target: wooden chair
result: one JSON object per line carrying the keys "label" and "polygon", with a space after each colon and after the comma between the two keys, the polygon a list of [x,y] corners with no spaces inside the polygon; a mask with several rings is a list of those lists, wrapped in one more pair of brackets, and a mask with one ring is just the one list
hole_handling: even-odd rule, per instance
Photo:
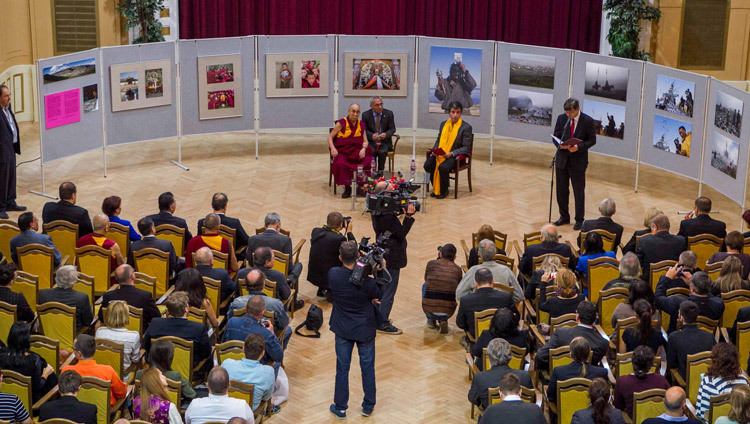
{"label": "wooden chair", "polygon": [[38,276],[39,289],[49,289],[53,285],[55,268],[54,263],[54,249],[40,244],[28,244],[17,249],[18,261],[18,268],[25,272]]}
{"label": "wooden chair", "polygon": [[288,309],[292,308],[291,303],[295,296],[296,291],[293,289],[291,289],[292,293],[290,295],[287,299],[279,299],[277,295],[277,283],[271,280],[265,279],[264,282],[263,292],[269,297],[281,300],[282,304]]}
{"label": "wooden chair", "polygon": [[554,368],[572,363],[572,359],[570,356],[570,345],[554,348],[549,350],[549,368],[546,370],[541,370],[545,380],[548,380],[551,375]]}
{"label": "wooden chair", "polygon": [[[628,375],[634,373],[634,368],[632,362],[633,352],[629,352],[625,353],[616,353],[615,365],[613,371],[613,376],[617,378],[624,375]],[[655,356],[653,362],[652,369],[651,367],[650,372],[659,372],[661,367],[661,356]]]}
{"label": "wooden chair", "polygon": [[[688,298],[690,293],[689,289],[684,288],[680,287],[675,287],[677,288],[668,289],[666,293],[668,297],[671,296],[678,296]],[[668,330],[670,319],[670,315],[664,311],[660,311],[661,317],[661,324],[664,331]]]}
{"label": "wooden chair", "polygon": [[[230,271],[229,266],[229,254],[220,252],[216,250],[210,249],[212,253],[213,257],[213,263],[212,268],[224,269]],[[192,258],[193,266],[197,266],[196,257],[196,252],[192,252]]]}
{"label": "wooden chair", "polygon": [[70,259],[66,262],[64,262],[60,265],[70,264],[74,264],[76,258],[75,251],[79,237],[79,233],[78,224],[74,224],[70,222],[61,220],[56,220],[51,222],[43,224],[43,232],[50,236],[55,246],[63,257],[67,257]]}
{"label": "wooden chair", "polygon": [[557,329],[567,327],[574,327],[578,325],[575,313],[571,313],[558,316],[559,317],[550,318],[550,335]]}
{"label": "wooden chair", "polygon": [[217,343],[215,347],[215,352],[217,357],[217,361],[219,365],[226,359],[231,359],[240,360],[245,358],[244,351],[244,342],[235,340],[222,343]]}
{"label": "wooden chair", "polygon": [[667,270],[673,266],[678,262],[670,259],[662,261],[650,264],[649,270],[650,268],[649,280],[652,290],[655,291],[656,286],[660,277],[666,274]]}
{"label": "wooden chair", "polygon": [[698,259],[697,260],[696,267],[701,269],[705,268],[708,259],[715,253],[719,252],[725,240],[710,234],[701,234],[687,238],[687,249],[693,251],[696,255]]}
{"label": "wooden chair", "polygon": [[170,241],[175,251],[176,257],[184,257],[184,249],[186,242],[185,229],[169,224],[163,224],[155,227],[155,235],[158,239]]}
{"label": "wooden chair", "polygon": [[[124,344],[106,339],[96,338],[96,350],[94,356],[95,361],[99,364],[103,364],[111,366],[116,373],[117,373],[121,380],[125,381],[129,381],[128,374],[129,370],[124,368]],[[134,363],[131,368],[138,365]]]}
{"label": "wooden chair", "polygon": [[194,374],[203,368],[207,360],[212,358],[212,355],[203,360],[193,367],[193,342],[185,340],[181,338],[172,336],[165,336],[155,340],[169,340],[174,344],[175,350],[173,362],[173,369],[179,371],[181,375],[191,382],[195,382]]}
{"label": "wooden chair", "polygon": [[611,251],[616,252],[617,246],[615,244],[616,235],[615,234],[602,229],[595,229],[585,232],[581,232],[579,235],[579,246],[583,246],[585,238],[589,233],[594,232],[599,233],[601,237],[603,243],[603,247],[605,251]]}
{"label": "wooden chair", "polygon": [[151,293],[153,299],[157,299],[157,278],[140,272],[135,272],[134,286],[139,289]]}
{"label": "wooden chair", "polygon": [[396,148],[398,143],[400,139],[400,135],[394,133],[391,138],[392,138],[392,142],[393,148],[392,150],[388,150],[386,156],[388,160],[388,172],[392,172],[394,168],[395,154]]}
{"label": "wooden chair", "polygon": [[252,409],[254,398],[254,384],[249,384],[245,383],[235,380],[230,380],[230,386],[228,392],[229,397],[242,400],[246,402]]}
{"label": "wooden chair", "polygon": [[135,265],[135,270],[139,273],[145,274],[156,278],[155,285],[155,298],[163,295],[167,291],[170,273],[169,253],[152,248],[147,248],[133,252],[133,256]]}
{"label": "wooden chair", "polygon": [[558,424],[566,424],[571,422],[573,414],[578,410],[585,409],[589,406],[588,389],[592,381],[584,378],[574,378],[557,382],[557,401],[556,405],[550,403],[550,409],[557,414],[557,420]]}
{"label": "wooden chair", "polygon": [[709,264],[707,264],[705,268],[703,268],[705,273],[711,278],[711,281],[716,281],[720,274],[721,269],[724,263],[724,261],[719,261],[721,262],[716,262]]}
{"label": "wooden chair", "polygon": [[[455,160],[454,168],[450,170],[449,179],[453,179],[455,181],[454,188],[454,199],[457,199],[458,184],[460,172],[466,170],[468,171],[468,179],[469,191],[472,192],[471,175],[471,158],[473,151],[473,146],[474,134],[471,134],[471,137],[469,147],[470,150],[468,155],[459,155]],[[429,149],[426,153],[426,158],[430,157]]]}
{"label": "wooden chair", "polygon": [[13,305],[5,302],[0,301],[0,339],[4,345],[7,345],[7,340],[9,332],[11,327],[17,320],[17,305]]}
{"label": "wooden chair", "polygon": [[[719,320],[713,320],[707,317],[703,316],[698,316],[695,323],[698,328],[702,330],[706,331],[714,335],[716,334],[716,331],[719,326]],[[677,326],[677,330],[681,330],[681,324],[678,320]]]}
{"label": "wooden chair", "polygon": [[685,380],[680,376],[677,369],[670,370],[673,381],[685,389],[688,398],[694,406],[697,400],[699,386],[701,379],[701,375],[707,371],[711,364],[711,351],[706,351],[687,356],[686,375]]}
{"label": "wooden chair", "polygon": [[187,319],[190,321],[197,322],[201,324],[206,325],[207,321],[207,311],[203,309],[196,308],[191,306],[188,311]]}
{"label": "wooden chair", "polygon": [[111,268],[111,259],[112,251],[95,245],[90,245],[75,249],[77,259],[80,271],[86,274],[94,277],[94,290],[96,295],[100,295],[109,290],[111,281],[111,274],[113,270]]}
{"label": "wooden chair", "polygon": [[[612,317],[615,309],[619,304],[627,302],[629,294],[629,290],[621,287],[617,287],[602,292],[599,294],[598,305],[600,321],[600,325],[601,327],[607,335],[611,335],[615,329],[612,326]],[[593,293],[590,289],[589,294]]]}
{"label": "wooden chair", "polygon": [[[224,238],[229,242],[231,246],[235,246],[236,238],[236,229],[227,226],[220,223],[218,234]],[[201,234],[206,234],[207,229],[203,226],[201,229]],[[243,249],[244,251],[244,246]],[[241,252],[236,252],[239,253]]]}
{"label": "wooden chair", "polygon": [[10,246],[10,240],[21,233],[19,227],[18,229],[17,223],[10,220],[4,220],[0,220],[0,253],[10,262],[12,261],[11,257],[12,258]]}
{"label": "wooden chair", "polygon": [[[283,228],[279,228],[279,233],[286,236],[291,238],[290,231]],[[257,235],[262,233],[265,232],[266,228],[265,227],[255,228],[255,234]]]}
{"label": "wooden chair", "polygon": [[109,227],[110,225],[109,231],[105,235],[106,238],[111,240],[115,242],[119,246],[123,258],[128,258],[128,253],[130,248],[129,227],[118,223],[110,222]]}
{"label": "wooden chair", "polygon": [[730,396],[731,398],[731,392],[715,396],[711,396],[709,402],[709,408],[707,412],[707,422],[712,424],[720,417],[728,415],[731,409]]}
{"label": "wooden chair", "polygon": [[[59,362],[59,346],[60,344],[58,340],[39,335],[32,334],[30,337],[30,351],[40,355],[47,363],[53,367],[55,374],[59,374],[60,369],[62,368]],[[69,360],[75,359],[72,354],[69,358]]]}
{"label": "wooden chair", "polygon": [[32,405],[32,396],[31,377],[6,369],[0,370],[0,374],[2,374],[2,381],[0,384],[0,392],[12,394],[17,396],[31,417],[32,416],[33,406],[37,408],[42,405]]}
{"label": "wooden chair", "polygon": [[637,327],[639,321],[637,317],[633,316],[626,318],[617,320],[614,331],[614,335],[613,342],[615,345],[618,353],[625,353],[626,348],[622,337],[625,329]]}
{"label": "wooden chair", "polygon": [[[511,359],[507,365],[513,369],[524,370],[525,364],[525,359],[527,352],[527,348],[522,348],[514,345],[510,345],[511,349]],[[489,362],[489,358],[487,354],[487,348],[485,347],[482,351],[482,361],[484,370],[489,370],[491,367]]]}
{"label": "wooden chair", "polygon": [[633,393],[633,411],[632,422],[635,424],[641,424],[645,419],[657,417],[666,412],[666,407],[664,403],[664,399],[666,394],[666,389],[652,389],[641,392]]}
{"label": "wooden chair", "polygon": [[[537,318],[532,321],[536,324],[549,324],[550,320],[550,317],[548,312],[540,310],[540,303],[539,303],[541,291],[538,287],[537,289],[535,298],[530,302],[527,300],[524,301],[526,309],[527,315],[531,315],[532,318]],[[546,287],[546,300],[552,297],[556,297],[556,287],[552,285]]]}
{"label": "wooden chair", "polygon": [[[40,421],[39,424],[77,424],[73,421],[62,418],[52,418],[42,421]],[[136,421],[137,420],[133,420],[129,422],[132,423]],[[151,424],[149,423],[143,422],[143,423],[147,424]]]}
{"label": "wooden chair", "polygon": [[540,256],[533,257],[532,262],[532,271],[537,270],[542,264],[547,257],[552,256],[557,257],[560,261],[563,267],[567,267],[568,265],[569,259],[560,255],[552,253],[548,253]]}
{"label": "wooden chair", "polygon": [[114,405],[110,405],[110,397],[111,385],[110,381],[92,377],[83,377],[79,395],[79,399],[85,399],[87,403],[93,404],[97,406],[97,424],[109,424],[111,415],[115,414],[114,419],[118,419],[120,415],[120,411],[123,407],[125,402],[128,398],[130,393],[124,397],[116,400]]}
{"label": "wooden chair", "polygon": [[[47,337],[58,340],[62,349],[66,349],[72,352],[73,343],[75,338],[78,333],[76,323],[76,308],[57,302],[49,302],[37,305],[37,311],[41,326],[42,334]],[[85,331],[89,328],[86,324],[81,331]]]}
{"label": "wooden chair", "polygon": [[489,329],[491,320],[497,310],[496,308],[492,308],[481,311],[474,311],[474,337],[467,331],[467,335],[472,343],[476,342],[476,340],[481,334],[485,330]]}
{"label": "wooden chair", "polygon": [[220,299],[221,293],[221,282],[217,280],[206,277],[202,277],[204,284],[206,288],[206,292],[207,296],[211,303],[215,313],[216,317],[221,321],[223,317],[220,318],[220,311],[224,309],[229,303],[232,299],[228,296],[222,303]]}
{"label": "wooden chair", "polygon": [[619,262],[617,259],[604,256],[588,261],[588,270],[587,277],[589,290],[588,291],[588,295],[591,302],[595,304],[597,303],[601,292],[607,283],[619,277]]}
{"label": "wooden chair", "polygon": [[18,272],[11,287],[11,291],[24,295],[32,311],[36,313],[36,306],[38,295],[39,286],[38,283],[38,277],[22,271],[18,271]]}
{"label": "wooden chair", "polygon": [[737,316],[738,311],[742,308],[750,305],[750,290],[735,290],[725,293],[721,293],[721,297],[725,307],[723,314],[720,321],[720,326],[723,328],[730,328],[732,327]]}
{"label": "wooden chair", "polygon": [[[513,240],[513,247],[516,252],[517,258],[519,264],[525,250],[528,246],[532,245],[541,244],[541,231],[535,231],[537,232],[525,233],[523,236],[523,248],[522,250],[517,240]],[[531,277],[523,275],[527,280]]]}
{"label": "wooden chair", "polygon": [[735,345],[739,353],[739,358],[741,366],[743,366],[748,363],[748,361],[750,354],[750,321],[736,323],[737,324],[735,340]]}
{"label": "wooden chair", "polygon": [[[126,329],[139,332],[139,334],[143,334],[144,321],[143,316],[143,309],[135,307],[131,305],[127,305],[128,309],[128,314],[129,322],[126,326]],[[102,307],[102,314],[105,325],[107,321],[108,311],[109,307]],[[108,304],[111,305],[112,303]]]}
{"label": "wooden chair", "polygon": [[81,272],[79,272],[75,283],[73,287],[73,290],[86,294],[89,300],[89,303],[95,316],[97,315],[98,311],[99,310],[95,310],[95,301],[96,297],[94,289],[94,277],[85,274]]}
{"label": "wooden chair", "polygon": [[[507,252],[506,248],[507,244],[507,234],[503,233],[499,231],[494,231],[494,239],[495,245],[498,250],[506,251]],[[472,247],[477,249],[479,241],[478,239],[478,233],[472,233]]]}

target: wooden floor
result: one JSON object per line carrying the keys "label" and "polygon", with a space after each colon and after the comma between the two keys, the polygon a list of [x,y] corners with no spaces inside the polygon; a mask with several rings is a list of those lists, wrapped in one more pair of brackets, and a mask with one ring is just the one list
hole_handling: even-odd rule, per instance
{"label": "wooden floor", "polygon": [[[362,391],[356,355],[351,369],[349,422],[389,423],[470,423],[467,394],[470,384],[454,319],[450,321],[450,334],[442,335],[426,327],[421,307],[421,289],[425,263],[436,256],[436,246],[451,242],[459,248],[458,264],[465,264],[459,243],[484,223],[509,234],[509,240],[520,240],[524,232],[538,231],[547,220],[552,149],[538,144],[507,140],[495,141],[494,165],[489,165],[489,139],[476,138],[472,194],[463,179],[459,186],[459,199],[430,200],[427,215],[419,214],[409,237],[409,265],[402,272],[392,316],[395,325],[404,330],[403,336],[378,336],[376,348],[377,403],[373,417],[365,419],[360,416]],[[328,212],[336,210],[353,217],[356,237],[373,236],[369,216],[350,211],[351,202],[334,196],[327,184],[328,156],[324,136],[260,135],[260,159],[254,159],[254,136],[236,133],[183,138],[183,162],[191,171],[184,171],[168,162],[177,158],[177,140],[154,141],[109,148],[107,178],[103,178],[101,149],[50,163],[45,168],[47,193],[56,194],[59,183],[70,180],[78,186],[78,203],[93,214],[99,212],[103,198],[115,194],[123,198],[122,217],[132,221],[157,211],[157,196],[164,191],[173,191],[177,200],[176,215],[186,219],[191,227],[211,210],[210,201],[213,192],[224,191],[229,197],[228,215],[240,218],[248,232],[261,225],[266,212],[277,211],[282,215],[282,227],[291,230],[293,241],[309,237],[311,229],[324,223]],[[587,218],[596,218],[598,202],[606,196],[616,199],[618,212],[613,218],[624,226],[626,237],[641,228],[644,210],[652,205],[660,208],[671,218],[674,233],[681,218],[676,212],[690,209],[699,189],[697,182],[642,166],[639,193],[634,193],[635,163],[596,155],[591,155],[586,194]],[[322,307],[327,318],[320,339],[293,337],[286,352],[285,364],[291,387],[290,399],[270,423],[307,423],[336,421],[327,409],[333,398],[335,366],[334,339],[327,325],[331,305],[315,296],[315,287],[303,280],[299,286],[306,307],[294,317],[293,327],[301,322],[311,301]],[[18,202],[39,215],[46,200],[27,191],[42,190],[39,161],[18,166]],[[740,228],[740,207],[705,187],[704,193],[713,199],[718,218],[727,222],[730,229]],[[38,125],[21,124],[23,153],[18,162],[39,156]],[[409,139],[402,139],[396,159],[397,168],[408,169],[411,155]],[[417,152],[421,152],[434,141],[434,136],[417,139]],[[560,232],[571,241],[575,236],[571,226],[564,226]],[[307,268],[309,246],[305,245],[300,258]]]}

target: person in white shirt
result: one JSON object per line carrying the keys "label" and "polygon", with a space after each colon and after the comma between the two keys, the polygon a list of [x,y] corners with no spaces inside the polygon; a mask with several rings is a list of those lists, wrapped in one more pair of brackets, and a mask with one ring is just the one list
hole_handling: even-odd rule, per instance
{"label": "person in white shirt", "polygon": [[124,301],[114,301],[109,303],[107,308],[105,326],[99,327],[96,331],[95,338],[113,341],[124,345],[123,362],[123,368],[126,369],[130,367],[132,363],[137,363],[140,359],[141,338],[138,331],[130,330],[126,328],[130,321],[129,314],[129,309],[127,305]]}
{"label": "person in white shirt", "polygon": [[250,406],[244,401],[240,399],[230,398],[227,393],[230,386],[230,380],[227,371],[223,367],[219,366],[213,368],[209,373],[207,381],[207,385],[209,392],[209,397],[195,399],[191,402],[185,413],[185,424],[203,424],[210,421],[221,421],[226,422],[230,419],[236,417],[244,418],[248,424],[254,424],[254,416]]}

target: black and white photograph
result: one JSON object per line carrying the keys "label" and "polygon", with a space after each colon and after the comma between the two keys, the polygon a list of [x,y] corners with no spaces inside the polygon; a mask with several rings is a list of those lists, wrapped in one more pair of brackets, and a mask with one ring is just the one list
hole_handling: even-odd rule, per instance
{"label": "black and white photograph", "polygon": [[508,103],[508,120],[510,121],[543,126],[551,126],[552,115],[553,97],[552,93],[542,93],[531,91],[510,89]]}
{"label": "black and white photograph", "polygon": [[512,52],[510,54],[510,75],[509,80],[510,84],[550,89],[554,89],[555,63],[555,57],[541,55]]}
{"label": "black and white photograph", "polygon": [[620,139],[624,139],[625,127],[625,121],[626,107],[624,106],[600,102],[587,99],[583,101],[583,107],[582,111],[593,119],[595,123],[596,135]]}
{"label": "black and white photograph", "polygon": [[584,94],[622,101],[626,101],[628,84],[628,69],[621,67],[592,62],[586,62],[585,89]]}
{"label": "black and white photograph", "polygon": [[715,168],[734,179],[737,179],[737,170],[739,158],[739,143],[726,137],[715,130],[713,133],[713,138],[711,156],[711,166]]}
{"label": "black and white photograph", "polygon": [[714,125],[718,128],[740,138],[743,111],[744,107],[743,102],[739,99],[718,90],[716,100]]}
{"label": "black and white photograph", "polygon": [[695,86],[693,82],[683,80],[676,78],[663,75],[657,75],[656,100],[655,107],[660,110],[683,116],[693,117],[693,110]]}

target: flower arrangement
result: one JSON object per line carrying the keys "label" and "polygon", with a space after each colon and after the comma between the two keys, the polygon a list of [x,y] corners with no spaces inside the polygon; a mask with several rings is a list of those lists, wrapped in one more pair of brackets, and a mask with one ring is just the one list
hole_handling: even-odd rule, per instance
{"label": "flower arrangement", "polygon": [[386,177],[382,177],[374,179],[371,177],[367,177],[365,182],[362,186],[362,189],[368,194],[374,194],[375,186],[379,183],[385,181],[396,184],[400,182],[405,182],[405,178],[400,178],[395,174],[389,179],[384,178]]}

